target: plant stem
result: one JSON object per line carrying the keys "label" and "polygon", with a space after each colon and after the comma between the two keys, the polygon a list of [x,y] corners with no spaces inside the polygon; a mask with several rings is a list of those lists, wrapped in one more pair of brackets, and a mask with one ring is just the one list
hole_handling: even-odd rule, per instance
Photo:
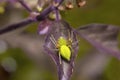
{"label": "plant stem", "polygon": [[20,22],[9,25],[6,27],[2,29],[0,29],[0,35],[7,32],[14,30],[18,28],[24,27],[24,26],[29,24],[35,21],[36,20],[34,20],[30,18],[26,19]]}
{"label": "plant stem", "polygon": [[22,0],[16,0],[30,13],[32,12],[32,9]]}
{"label": "plant stem", "polygon": [[[51,11],[52,11],[60,5],[63,1],[64,0],[59,0],[59,5],[58,6],[54,6],[52,5],[47,8],[42,12],[40,13],[42,14],[38,15],[34,18],[29,18],[20,22],[9,25],[2,29],[0,29],[0,35],[8,32],[14,30],[18,28],[23,27],[33,22],[37,21],[41,21],[45,19]],[[19,0],[19,1],[20,1],[21,0]],[[30,9],[30,11],[31,11],[31,10]]]}

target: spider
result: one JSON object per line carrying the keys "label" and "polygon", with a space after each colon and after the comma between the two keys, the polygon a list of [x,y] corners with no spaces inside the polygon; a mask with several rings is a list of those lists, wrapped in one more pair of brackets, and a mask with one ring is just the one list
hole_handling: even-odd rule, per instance
{"label": "spider", "polygon": [[71,44],[69,44],[70,40],[68,38],[68,40],[65,38],[61,36],[57,39],[59,40],[55,40],[54,36],[52,34],[50,38],[55,47],[55,48],[58,52],[59,56],[59,59],[61,62],[61,57],[60,56],[62,56],[65,60],[69,61],[71,56]]}
{"label": "spider", "polygon": [[[73,46],[74,46],[79,43],[78,42],[77,35],[76,37],[73,35],[75,35],[72,31],[68,29],[67,31],[66,28],[65,26],[68,26],[66,25],[64,25],[65,28],[61,27],[55,28],[57,29],[55,29],[56,33],[56,34],[60,34],[59,37],[56,38],[55,36],[56,36],[53,31],[53,35],[52,32],[49,38],[49,39],[53,45],[54,47],[53,51],[54,50],[57,51],[60,63],[61,63],[61,56],[62,58],[63,59],[68,62],[70,61],[73,51],[74,53]],[[57,31],[58,28],[59,28],[60,32],[60,33],[58,33],[59,31]],[[61,21],[60,23],[55,23],[58,25],[60,25]],[[76,40],[73,39],[75,38]]]}

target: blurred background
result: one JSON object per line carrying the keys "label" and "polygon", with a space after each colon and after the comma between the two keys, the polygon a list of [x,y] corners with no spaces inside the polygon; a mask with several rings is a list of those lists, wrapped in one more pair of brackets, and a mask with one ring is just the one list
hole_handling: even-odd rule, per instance
{"label": "blurred background", "polygon": [[[46,36],[40,36],[37,34],[37,30],[39,22],[38,23],[34,23],[23,28],[7,33],[3,35],[0,35],[0,80],[58,80],[57,78],[57,74],[56,67],[54,63],[48,54],[45,53],[43,48],[42,46],[44,42],[44,37]],[[72,78],[72,80],[120,80],[120,61],[117,59],[105,53],[101,53],[96,50],[86,41],[82,39],[80,39],[80,47],[78,55],[75,62],[75,66]],[[66,20],[71,25],[75,28],[79,27],[79,26],[88,24],[93,23],[102,23],[115,25],[120,26],[120,9],[119,11],[120,5],[120,0],[86,0],[87,2],[85,6],[81,8],[79,8],[75,7],[75,8],[71,10],[61,11],[62,18]],[[15,5],[8,3],[0,2],[0,28],[1,28],[6,25],[8,25],[15,22],[18,22],[24,19],[30,15],[25,11],[26,10],[19,5],[21,4],[13,4]],[[26,0],[27,4],[31,7],[34,7],[36,3],[35,0]],[[2,7],[5,6],[4,8]],[[119,36],[118,39],[119,41]]]}

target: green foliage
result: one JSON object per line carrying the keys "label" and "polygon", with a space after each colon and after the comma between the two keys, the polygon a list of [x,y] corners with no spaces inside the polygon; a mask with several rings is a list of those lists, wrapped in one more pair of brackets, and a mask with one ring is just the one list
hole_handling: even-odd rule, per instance
{"label": "green foliage", "polygon": [[[90,1],[92,0],[87,0],[87,3],[85,7],[83,8],[78,8],[71,10],[69,10],[62,14],[64,19],[66,20],[72,24],[72,26],[76,27],[82,25],[84,25],[90,23],[102,23],[111,24],[120,25],[120,21],[119,20],[120,18],[119,13],[120,15],[119,7],[119,3],[120,1],[118,0],[113,0],[115,1],[111,0],[103,0],[98,2],[100,3],[93,3],[97,1],[98,0],[94,0]],[[70,16],[73,15],[75,16]]]}
{"label": "green foliage", "polygon": [[107,80],[120,80],[120,61],[114,58],[113,58],[107,67],[104,74],[104,78],[102,79]]}

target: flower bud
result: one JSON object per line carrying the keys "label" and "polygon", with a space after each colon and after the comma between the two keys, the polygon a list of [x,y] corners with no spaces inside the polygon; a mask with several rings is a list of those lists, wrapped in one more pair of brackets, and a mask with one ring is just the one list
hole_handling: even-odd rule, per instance
{"label": "flower bud", "polygon": [[38,32],[40,35],[44,35],[47,34],[49,29],[52,22],[47,19],[45,20],[44,20],[40,23],[38,28]]}

